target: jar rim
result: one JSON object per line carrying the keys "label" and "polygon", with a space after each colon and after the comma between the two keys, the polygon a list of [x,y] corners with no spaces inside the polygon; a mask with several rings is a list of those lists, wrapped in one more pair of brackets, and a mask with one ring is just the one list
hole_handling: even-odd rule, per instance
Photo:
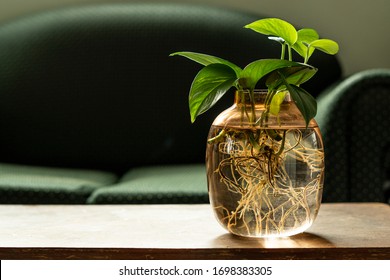
{"label": "jar rim", "polygon": [[[255,89],[254,88],[253,93],[265,94],[268,94],[268,90],[266,89]],[[248,93],[251,91],[248,89],[237,89],[236,92],[240,92]]]}

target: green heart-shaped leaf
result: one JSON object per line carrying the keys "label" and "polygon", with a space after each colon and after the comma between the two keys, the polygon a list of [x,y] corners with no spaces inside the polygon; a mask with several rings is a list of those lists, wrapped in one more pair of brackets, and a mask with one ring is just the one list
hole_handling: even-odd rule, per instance
{"label": "green heart-shaped leaf", "polygon": [[333,55],[337,54],[339,50],[339,46],[338,45],[335,41],[327,39],[318,39],[320,40],[316,40],[310,43],[308,47],[310,48],[314,48],[322,51],[328,54]]}
{"label": "green heart-shaped leaf", "polygon": [[319,39],[319,35],[316,30],[309,28],[304,28],[297,31],[298,33],[298,40],[296,41],[303,42],[308,43],[308,44],[315,40],[317,40]]}
{"label": "green heart-shaped leaf", "polygon": [[301,113],[305,121],[306,125],[307,128],[309,123],[313,118],[314,118],[317,112],[317,103],[314,97],[306,91],[303,89],[295,85],[289,84],[282,73],[280,71],[279,73],[280,75],[286,88],[289,92],[291,97],[294,101],[297,107]]}
{"label": "green heart-shaped leaf", "polygon": [[290,84],[298,85],[302,84],[312,78],[316,74],[317,70],[316,68],[311,66],[307,64],[300,64],[300,66],[295,66],[283,68],[273,72],[267,77],[266,84],[269,89],[277,89],[284,82],[279,73],[282,73],[286,81]]}
{"label": "green heart-shaped leaf", "polygon": [[305,121],[307,127],[310,121],[316,116],[317,110],[317,103],[313,96],[303,89],[297,86],[286,83],[286,87],[295,103],[302,115]]}
{"label": "green heart-shaped leaf", "polygon": [[196,62],[205,66],[207,66],[211,64],[215,64],[217,63],[226,65],[233,69],[236,73],[238,75],[242,70],[240,67],[224,59],[214,56],[200,53],[190,52],[176,52],[169,55],[171,56],[175,56],[177,55],[185,57]]}
{"label": "green heart-shaped leaf", "polygon": [[189,100],[190,113],[192,123],[201,114],[205,112],[213,106],[234,84],[237,78],[235,71],[230,67],[224,64],[210,64],[200,70],[194,79],[190,89]]}
{"label": "green heart-shaped leaf", "polygon": [[283,20],[276,18],[265,18],[267,19],[262,19],[251,23],[245,26],[245,27],[253,30],[259,33],[266,35],[276,36],[282,38],[285,42],[291,46],[295,43],[298,37],[297,32],[294,26],[287,22]]}
{"label": "green heart-shaped leaf", "polygon": [[[293,67],[302,67],[303,64],[291,61],[276,59],[262,59],[253,62],[247,65],[241,72],[239,76],[241,83],[244,84],[246,89],[254,89],[257,83],[261,78],[270,73],[274,71],[282,68]],[[306,67],[308,66],[303,66]]]}

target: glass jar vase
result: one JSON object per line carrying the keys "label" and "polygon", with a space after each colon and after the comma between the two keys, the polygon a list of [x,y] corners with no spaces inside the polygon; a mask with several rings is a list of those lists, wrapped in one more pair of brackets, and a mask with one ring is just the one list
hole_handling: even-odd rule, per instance
{"label": "glass jar vase", "polygon": [[282,96],[281,103],[276,106],[277,112],[273,112],[267,100],[267,91],[236,91],[234,105],[223,112],[216,118],[211,127],[208,137],[206,156],[208,186],[210,201],[216,217],[220,224],[230,232],[236,235],[250,237],[276,237],[289,236],[303,232],[310,227],[317,215],[321,203],[324,174],[324,155],[322,138],[317,124],[313,118],[307,127],[305,121],[288,92],[277,95]]}

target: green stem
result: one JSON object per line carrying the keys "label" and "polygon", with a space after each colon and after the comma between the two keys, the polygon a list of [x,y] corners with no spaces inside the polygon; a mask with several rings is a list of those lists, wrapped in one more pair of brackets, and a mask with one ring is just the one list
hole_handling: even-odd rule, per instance
{"label": "green stem", "polygon": [[253,124],[254,124],[256,120],[255,105],[254,94],[254,90],[252,90],[250,91],[251,107],[251,118],[250,122]]}
{"label": "green stem", "polygon": [[272,91],[269,91],[266,98],[264,103],[265,109],[262,114],[258,123],[260,123],[260,126],[263,127],[265,121],[267,121],[268,117],[269,109],[268,109],[273,97],[274,96],[276,92],[275,90],[270,90]]}
{"label": "green stem", "polygon": [[207,140],[208,143],[210,144],[214,144],[215,142],[219,142],[223,141],[224,137],[226,134],[226,130],[224,129],[222,130],[221,130],[219,134],[216,136]]}
{"label": "green stem", "polygon": [[245,92],[243,91],[239,91],[240,96],[239,98],[243,101],[244,105],[241,108],[241,124],[243,123],[244,119],[244,115],[246,114],[246,110],[245,108],[246,106],[245,101],[244,97],[245,99]]}
{"label": "green stem", "polygon": [[[245,115],[249,123],[250,121],[251,123],[251,118],[252,118],[247,109],[246,96],[246,94],[247,90],[244,90],[243,90],[240,97],[242,101],[241,101],[243,105],[242,104],[241,113],[241,124],[243,124],[244,118]],[[251,91],[248,90],[249,91],[249,96],[251,100],[250,93]],[[252,102],[251,103],[252,105]]]}
{"label": "green stem", "polygon": [[282,43],[281,56],[281,60],[284,60],[285,56],[285,54],[286,44],[284,43]]}
{"label": "green stem", "polygon": [[292,49],[290,45],[288,45],[288,51],[289,61],[292,61]]}
{"label": "green stem", "polygon": [[305,58],[304,61],[304,63],[307,64],[309,59],[310,48],[310,44],[307,46]]}
{"label": "green stem", "polygon": [[307,47],[306,54],[304,59],[304,63],[307,64],[308,63],[309,55],[309,47]]}

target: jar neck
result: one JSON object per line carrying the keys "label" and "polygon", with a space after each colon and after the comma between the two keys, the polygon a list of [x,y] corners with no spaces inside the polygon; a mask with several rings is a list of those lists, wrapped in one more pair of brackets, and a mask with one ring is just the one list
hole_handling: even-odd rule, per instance
{"label": "jar neck", "polygon": [[[256,90],[258,89],[252,91],[248,90],[238,90],[235,92],[235,96],[234,103],[237,105],[244,105],[248,106],[255,105],[265,105],[268,95],[268,90],[264,89]],[[291,102],[291,98],[289,93],[287,92],[283,101],[283,103],[287,103]]]}

